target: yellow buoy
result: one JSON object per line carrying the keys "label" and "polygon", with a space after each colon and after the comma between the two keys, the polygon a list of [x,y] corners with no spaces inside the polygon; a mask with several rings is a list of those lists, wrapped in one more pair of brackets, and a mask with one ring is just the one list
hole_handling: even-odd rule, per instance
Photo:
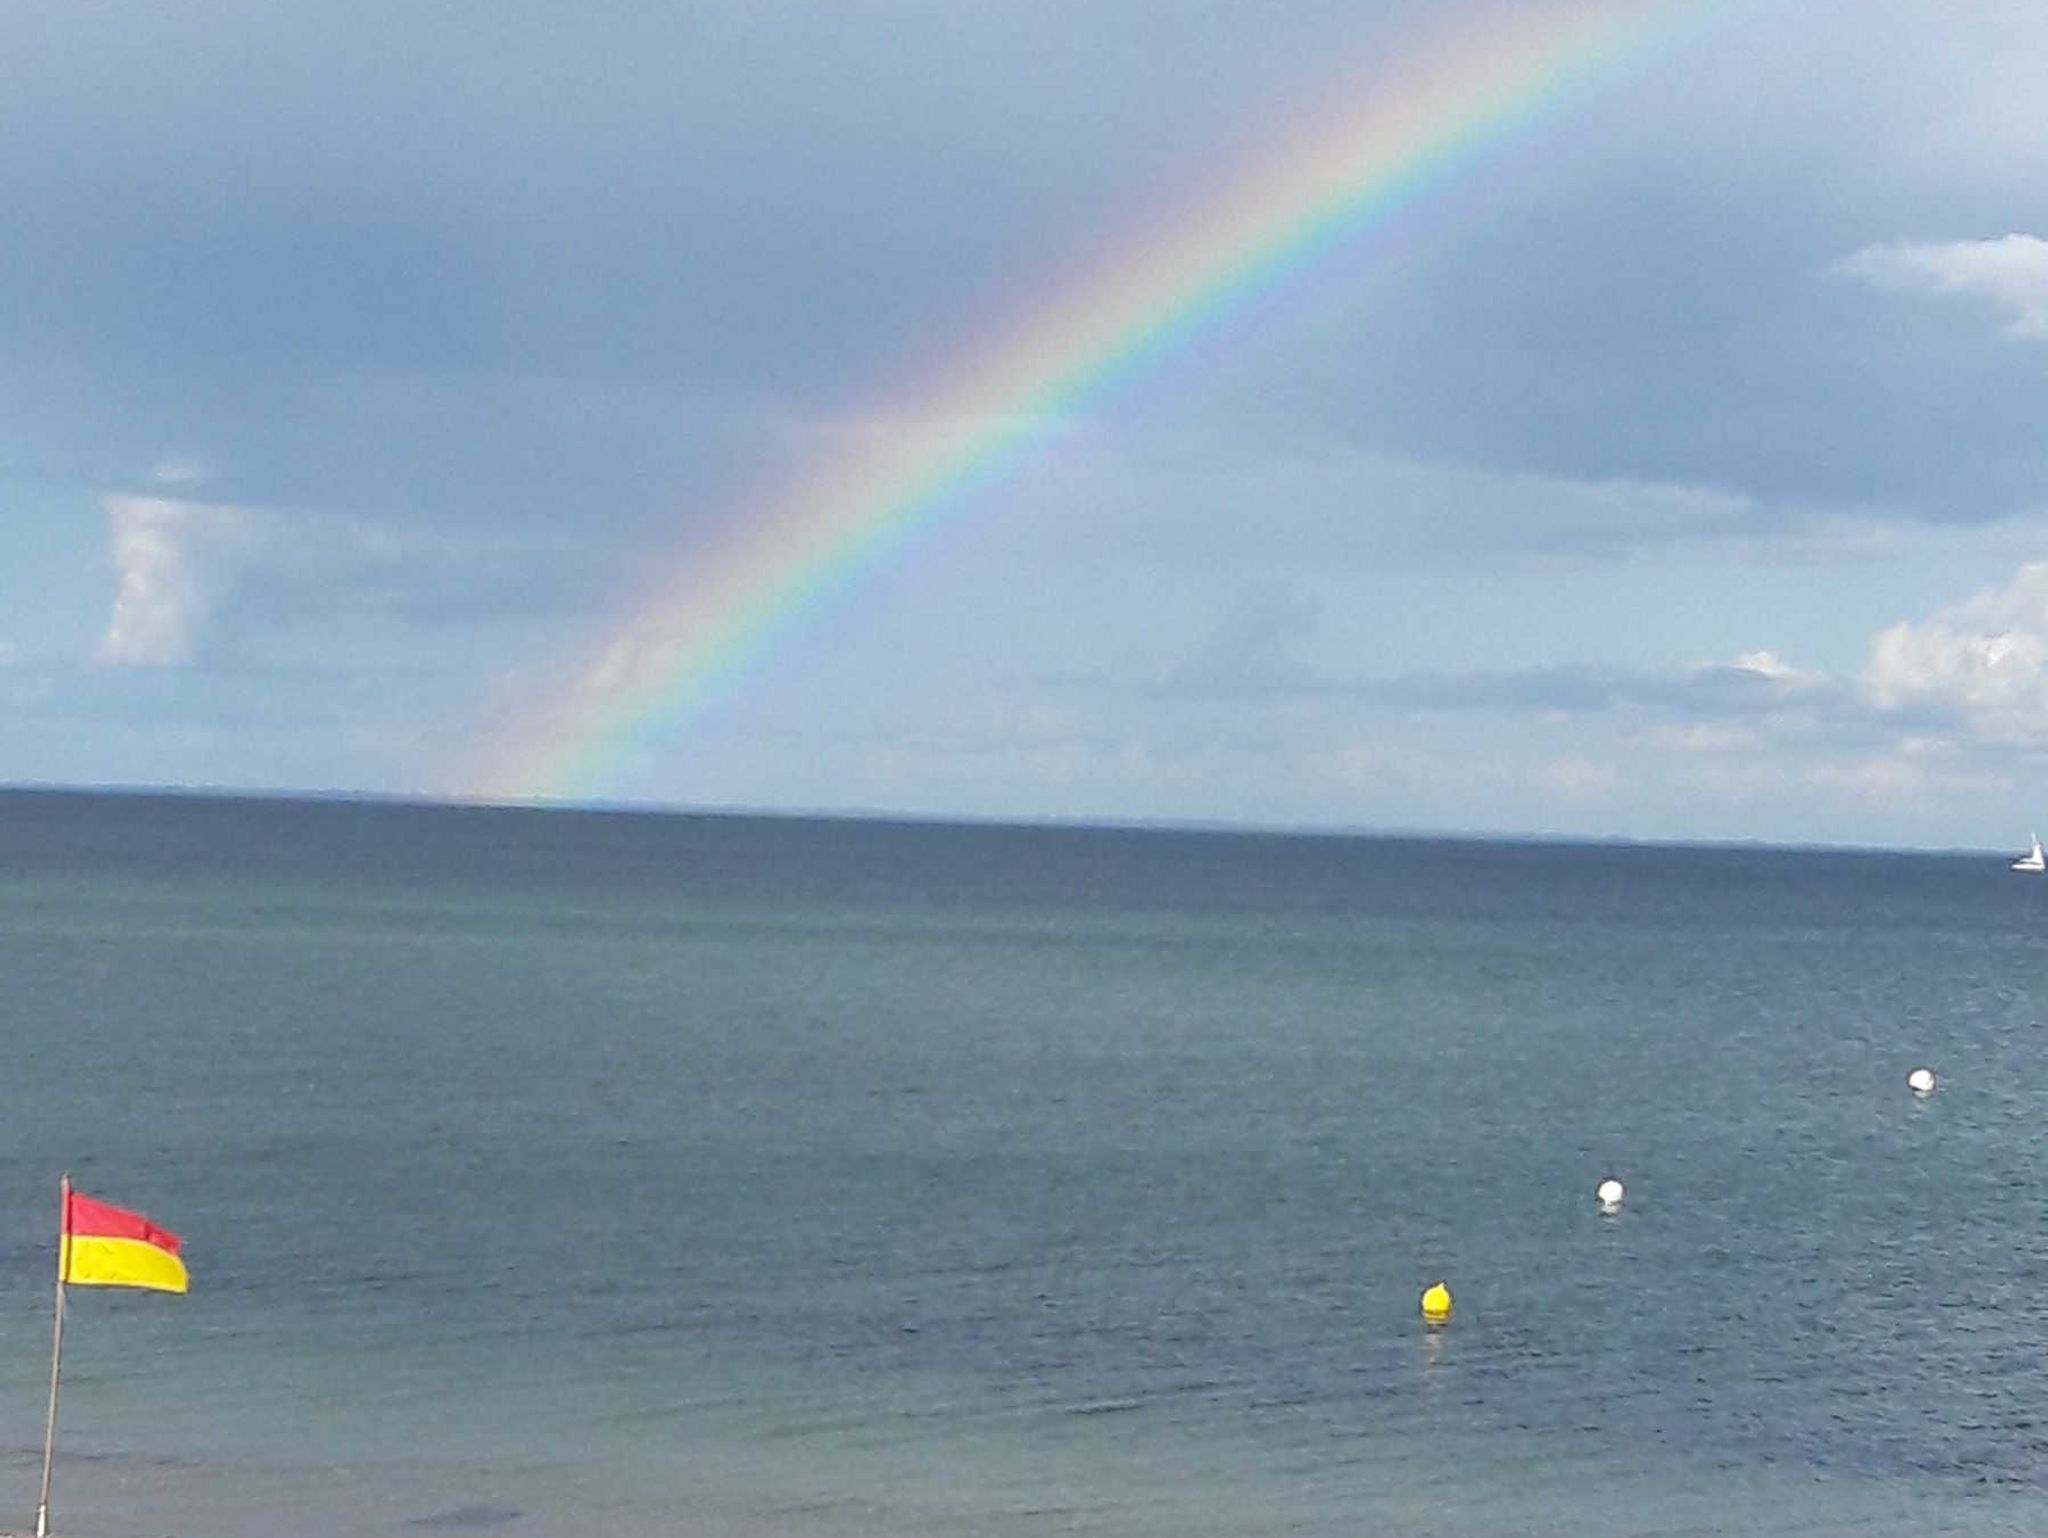
{"label": "yellow buoy", "polygon": [[1421,1312],[1425,1321],[1432,1324],[1441,1324],[1447,1322],[1452,1313],[1452,1294],[1443,1282],[1435,1282],[1421,1294]]}

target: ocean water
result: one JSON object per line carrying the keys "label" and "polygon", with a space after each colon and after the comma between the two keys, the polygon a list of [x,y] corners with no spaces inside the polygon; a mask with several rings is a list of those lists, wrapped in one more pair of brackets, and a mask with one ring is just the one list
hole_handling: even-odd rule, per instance
{"label": "ocean water", "polygon": [[[1985,858],[995,828],[0,793],[0,1527],[32,1519],[46,1386],[58,1172],[183,1234],[191,1295],[73,1291],[53,1504],[59,1533],[118,1535],[1015,1535],[2030,1534],[2048,1530],[2048,884]],[[1457,1297],[1448,1329],[1421,1327],[1417,1294],[1442,1277]],[[1592,1187],[1610,1173],[1629,1184],[1625,1210],[1600,1216]],[[1903,1088],[1920,1063],[1942,1076],[1924,1103]]]}

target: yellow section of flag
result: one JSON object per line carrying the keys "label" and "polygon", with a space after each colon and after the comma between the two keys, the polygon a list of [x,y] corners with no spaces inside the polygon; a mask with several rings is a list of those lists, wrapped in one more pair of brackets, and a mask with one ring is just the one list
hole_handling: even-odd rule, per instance
{"label": "yellow section of flag", "polygon": [[188,1276],[180,1254],[180,1238],[137,1213],[70,1191],[66,1195],[59,1255],[59,1280],[70,1285],[131,1287],[182,1293],[188,1291]]}
{"label": "yellow section of flag", "polygon": [[188,1291],[188,1275],[180,1257],[142,1241],[115,1238],[78,1236],[61,1240],[62,1279],[70,1285],[137,1287],[179,1293]]}

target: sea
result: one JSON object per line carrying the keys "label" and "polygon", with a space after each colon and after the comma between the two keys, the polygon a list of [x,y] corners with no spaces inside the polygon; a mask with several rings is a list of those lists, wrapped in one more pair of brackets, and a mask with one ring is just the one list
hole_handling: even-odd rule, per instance
{"label": "sea", "polygon": [[[435,1538],[1356,1535],[2040,1534],[2048,1527],[2048,884],[1993,856],[971,825],[16,791],[0,807],[0,1529],[33,1522],[47,1400],[59,1175],[181,1234],[191,1292],[69,1291],[51,1528],[86,1538]],[[1448,1325],[1426,1327],[1417,1300],[1437,1280],[1455,1296]],[[1593,1198],[1605,1177],[1627,1184],[1618,1213]]]}

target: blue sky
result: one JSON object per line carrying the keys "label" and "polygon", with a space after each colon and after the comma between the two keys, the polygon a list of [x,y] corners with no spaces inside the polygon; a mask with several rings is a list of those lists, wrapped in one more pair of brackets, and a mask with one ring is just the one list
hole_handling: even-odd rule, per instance
{"label": "blue sky", "polygon": [[[1339,253],[1275,305],[1060,433],[755,674],[729,704],[631,763],[619,795],[656,804],[2003,848],[2048,818],[2048,333],[2048,12],[2029,0],[1758,5],[1497,159],[1398,244]],[[1268,141],[1466,2],[1200,6],[1181,0],[840,0],[834,4],[300,4],[12,7],[0,22],[0,781],[454,794],[474,749],[590,652],[640,593],[850,432],[889,430],[889,388]]]}

